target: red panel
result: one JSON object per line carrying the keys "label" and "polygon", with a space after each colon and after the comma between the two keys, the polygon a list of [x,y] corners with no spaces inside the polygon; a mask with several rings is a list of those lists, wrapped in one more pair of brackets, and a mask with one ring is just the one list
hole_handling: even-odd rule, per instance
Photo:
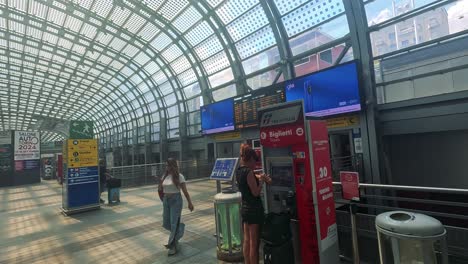
{"label": "red panel", "polygon": [[306,144],[293,146],[292,149],[295,157],[293,160],[296,191],[296,197],[299,225],[301,252],[303,263],[319,264],[319,260],[316,221],[312,192],[312,181],[310,165],[308,161],[309,157],[307,146]]}
{"label": "red panel", "polygon": [[262,146],[267,147],[287,147],[293,145],[301,144],[305,144],[305,132],[303,124],[287,124],[287,125],[268,127],[261,128],[260,133],[260,139]]}
{"label": "red panel", "polygon": [[316,184],[317,198],[317,202],[320,226],[320,237],[322,241],[328,236],[337,235],[335,234],[328,234],[330,227],[336,223],[336,214],[333,194],[332,175],[327,127],[325,121],[309,121],[311,129],[311,137],[313,157],[314,171]]}

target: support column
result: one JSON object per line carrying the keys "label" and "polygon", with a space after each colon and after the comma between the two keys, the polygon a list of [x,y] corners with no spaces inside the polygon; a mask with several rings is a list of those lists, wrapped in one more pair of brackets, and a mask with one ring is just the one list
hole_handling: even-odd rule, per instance
{"label": "support column", "polygon": [[364,182],[375,183],[382,183],[380,170],[379,151],[379,138],[377,133],[376,110],[377,103],[374,86],[375,81],[371,43],[368,33],[368,26],[363,1],[343,0],[350,31],[351,44],[353,48],[354,58],[359,60],[359,64],[362,80],[361,95],[364,99],[363,110],[360,115],[361,127],[361,134],[363,147],[364,177]]}
{"label": "support column", "polygon": [[160,161],[163,162],[167,160],[168,156],[168,151],[167,132],[167,120],[165,117],[161,117],[160,124]]}
{"label": "support column", "polygon": [[180,112],[179,115],[179,145],[180,143],[179,160],[182,161],[187,160],[189,155],[188,154],[190,150],[189,145],[188,147],[187,132],[187,114],[184,112]]}

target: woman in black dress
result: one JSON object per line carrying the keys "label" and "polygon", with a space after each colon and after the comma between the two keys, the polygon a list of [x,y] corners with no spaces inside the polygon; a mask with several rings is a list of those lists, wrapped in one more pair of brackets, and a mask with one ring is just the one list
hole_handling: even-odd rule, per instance
{"label": "woman in black dress", "polygon": [[268,183],[272,180],[264,174],[258,175],[254,174],[255,165],[258,158],[254,150],[248,144],[242,144],[240,151],[240,166],[236,173],[236,177],[239,190],[242,195],[242,209],[241,209],[243,225],[244,237],[243,249],[244,259],[246,264],[259,264],[259,245],[260,225],[263,224],[264,215],[264,211],[260,195],[264,181]]}

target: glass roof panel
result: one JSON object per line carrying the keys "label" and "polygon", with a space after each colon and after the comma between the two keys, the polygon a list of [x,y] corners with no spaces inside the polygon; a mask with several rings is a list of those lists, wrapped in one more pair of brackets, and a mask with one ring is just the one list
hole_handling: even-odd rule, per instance
{"label": "glass roof panel", "polygon": [[274,2],[279,11],[281,15],[283,15],[288,12],[309,1],[310,0],[274,0]]}
{"label": "glass roof panel", "polygon": [[182,33],[186,31],[195,24],[202,18],[202,15],[192,6],[190,6],[174,20],[172,24]]}
{"label": "glass roof panel", "polygon": [[185,56],[183,56],[179,58],[178,59],[171,63],[171,65],[174,70],[176,74],[179,74],[188,69],[192,66],[191,65]]}
{"label": "glass roof panel", "polygon": [[194,51],[195,51],[201,60],[203,60],[215,54],[223,49],[222,45],[216,35],[213,35],[195,47]]}
{"label": "glass roof panel", "polygon": [[166,2],[158,11],[163,17],[170,21],[179,13],[180,13],[185,6],[189,4],[187,0],[178,0],[176,1],[166,1]]}
{"label": "glass roof panel", "polygon": [[189,43],[193,46],[195,46],[206,38],[214,33],[212,29],[206,21],[202,21],[202,22],[192,29],[185,34],[185,37]]}
{"label": "glass roof panel", "polygon": [[160,33],[159,35],[155,37],[151,43],[151,46],[157,50],[160,51],[162,50],[171,43],[171,39],[164,33]]}
{"label": "glass roof panel", "polygon": [[242,59],[246,58],[268,48],[275,45],[276,43],[273,32],[270,26],[267,26],[244,39],[236,43],[236,47]]}
{"label": "glass roof panel", "polygon": [[283,23],[289,36],[292,36],[302,32],[316,25],[339,15],[344,12],[344,8],[342,0],[324,0],[320,1],[312,1],[300,7],[289,13],[282,18]]}
{"label": "glass roof panel", "polygon": [[223,51],[211,57],[203,62],[203,66],[208,74],[212,74],[213,73],[229,67],[229,61],[225,52]]}
{"label": "glass roof panel", "polygon": [[218,14],[222,21],[225,25],[244,13],[245,12],[250,8],[257,4],[258,4],[258,0],[246,0],[242,1],[234,0],[226,0],[222,5],[217,8],[216,13]]}
{"label": "glass roof panel", "polygon": [[261,5],[257,5],[257,6],[246,13],[228,25],[226,28],[234,41],[237,41],[259,29],[269,23],[268,19]]}
{"label": "glass roof panel", "polygon": [[170,46],[164,51],[160,54],[169,62],[171,62],[178,57],[182,55],[182,51],[174,44],[173,44]]}

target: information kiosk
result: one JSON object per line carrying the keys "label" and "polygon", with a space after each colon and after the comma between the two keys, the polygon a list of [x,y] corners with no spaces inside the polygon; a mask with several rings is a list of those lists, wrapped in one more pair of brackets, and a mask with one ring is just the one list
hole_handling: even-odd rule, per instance
{"label": "information kiosk", "polygon": [[[217,256],[219,260],[231,262],[239,262],[243,260],[242,247],[242,224],[240,211],[241,209],[241,194],[234,189],[232,184],[231,187],[224,189],[222,192],[215,195],[214,199],[216,226],[217,248]],[[232,183],[238,164],[238,158],[219,158],[216,161],[212,172],[210,178],[218,181],[229,181]]]}
{"label": "information kiosk", "polygon": [[[262,150],[264,169],[272,178],[272,184],[266,187],[263,197],[266,211],[270,213],[281,213],[290,212],[294,206],[293,221],[299,225],[299,232],[291,232],[298,235],[295,239],[293,234],[295,252],[300,252],[301,263],[339,264],[339,254],[335,207],[334,203],[331,168],[329,150],[328,133],[325,122],[314,120],[305,120],[302,101],[294,101],[259,109],[260,141]],[[295,195],[295,204],[291,205],[291,194]],[[299,258],[295,256],[297,263]]]}

